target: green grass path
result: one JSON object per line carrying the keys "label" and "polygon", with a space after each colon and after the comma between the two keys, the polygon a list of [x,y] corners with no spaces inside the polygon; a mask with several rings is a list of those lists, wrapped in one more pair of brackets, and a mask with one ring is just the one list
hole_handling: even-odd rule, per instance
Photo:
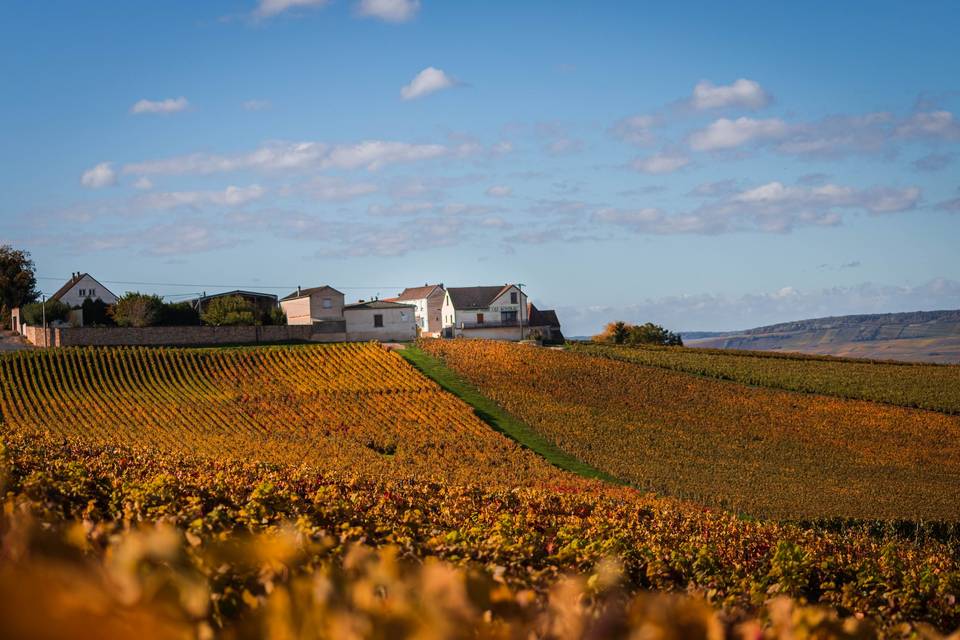
{"label": "green grass path", "polygon": [[597,469],[564,452],[544,438],[530,427],[507,412],[495,402],[482,394],[474,387],[438,360],[418,347],[411,345],[403,349],[398,349],[397,353],[403,357],[422,373],[433,380],[445,390],[457,396],[471,406],[478,417],[497,431],[509,437],[538,454],[557,467],[584,477],[603,480],[614,484],[625,485],[629,484]]}

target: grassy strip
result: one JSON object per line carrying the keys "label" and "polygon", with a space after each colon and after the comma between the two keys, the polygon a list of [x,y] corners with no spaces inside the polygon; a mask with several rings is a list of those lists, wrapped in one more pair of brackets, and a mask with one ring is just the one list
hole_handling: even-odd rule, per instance
{"label": "grassy strip", "polygon": [[445,390],[457,396],[471,406],[478,417],[497,431],[505,435],[538,454],[555,466],[584,477],[598,479],[618,485],[630,485],[626,482],[593,467],[564,452],[539,434],[530,427],[511,415],[496,403],[482,394],[474,387],[446,366],[442,362],[414,345],[396,351],[422,373],[433,380]]}

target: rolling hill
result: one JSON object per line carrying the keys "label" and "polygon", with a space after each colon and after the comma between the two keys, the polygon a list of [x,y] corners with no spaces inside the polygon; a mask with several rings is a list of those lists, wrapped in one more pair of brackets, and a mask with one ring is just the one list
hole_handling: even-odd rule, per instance
{"label": "rolling hill", "polygon": [[960,363],[960,310],[943,310],[882,314],[855,315],[819,318],[777,324],[736,332],[723,333],[691,332],[683,335],[686,345],[708,348],[795,352],[861,358],[946,363]]}

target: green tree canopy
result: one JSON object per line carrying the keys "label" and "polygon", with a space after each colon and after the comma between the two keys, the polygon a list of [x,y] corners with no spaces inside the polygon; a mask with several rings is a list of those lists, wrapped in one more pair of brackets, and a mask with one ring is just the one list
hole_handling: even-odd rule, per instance
{"label": "green tree canopy", "polygon": [[6,328],[10,320],[10,310],[35,301],[39,298],[34,270],[35,266],[28,252],[14,248],[10,245],[1,245],[0,250],[0,315],[0,324]]}
{"label": "green tree canopy", "polygon": [[43,326],[44,318],[48,324],[57,321],[65,321],[68,319],[71,309],[69,305],[56,300],[52,300],[45,303],[38,302],[26,304],[21,307],[21,322],[33,326]]}
{"label": "green tree canopy", "polygon": [[217,297],[209,301],[202,317],[204,324],[215,326],[251,326],[257,324],[255,307],[240,296]]}
{"label": "green tree canopy", "polygon": [[668,330],[661,326],[649,322],[642,325],[631,325],[621,321],[609,323],[601,333],[592,338],[596,342],[618,344],[678,346],[683,346],[681,336]]}
{"label": "green tree canopy", "polygon": [[162,319],[164,304],[161,298],[156,295],[133,292],[126,292],[111,309],[111,315],[118,326],[125,327],[144,327],[158,325]]}

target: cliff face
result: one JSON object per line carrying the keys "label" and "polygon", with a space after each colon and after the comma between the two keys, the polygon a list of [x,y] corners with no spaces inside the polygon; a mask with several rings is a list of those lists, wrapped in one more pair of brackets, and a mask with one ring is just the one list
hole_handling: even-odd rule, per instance
{"label": "cliff face", "polygon": [[856,357],[951,363],[960,363],[960,310],[841,316],[806,320],[777,324],[719,336],[685,341],[690,346],[737,349],[787,351]]}

